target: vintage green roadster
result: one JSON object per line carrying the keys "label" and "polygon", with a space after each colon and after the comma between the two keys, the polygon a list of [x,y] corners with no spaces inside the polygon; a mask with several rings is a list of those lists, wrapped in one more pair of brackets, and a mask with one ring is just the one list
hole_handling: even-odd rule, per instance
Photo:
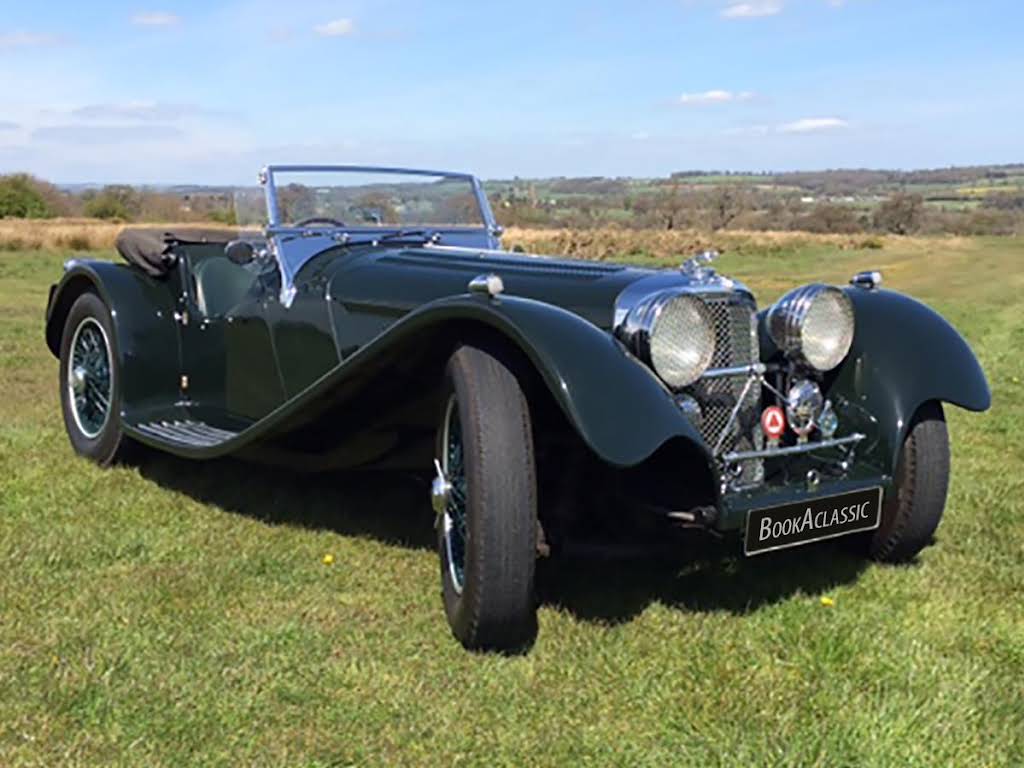
{"label": "vintage green roadster", "polygon": [[508,650],[527,648],[536,635],[535,561],[599,518],[614,527],[639,519],[733,535],[747,556],[844,535],[865,556],[891,562],[911,559],[930,541],[943,513],[950,469],[944,403],[982,412],[990,406],[989,386],[971,348],[943,318],[916,300],[882,289],[879,272],[860,272],[847,286],[802,285],[760,312],[749,289],[712,269],[710,252],[673,269],[657,270],[501,251],[498,228],[479,180],[468,174],[347,166],[272,166],[260,172],[260,186],[238,191],[238,230],[125,231],[117,245],[127,264],[74,259],[50,294],[45,331],[47,346],[59,359],[62,414],[74,450],[108,465],[138,443],[195,460],[227,456],[321,472],[369,468],[416,470],[430,483],[445,612],[455,636],[468,648]]}

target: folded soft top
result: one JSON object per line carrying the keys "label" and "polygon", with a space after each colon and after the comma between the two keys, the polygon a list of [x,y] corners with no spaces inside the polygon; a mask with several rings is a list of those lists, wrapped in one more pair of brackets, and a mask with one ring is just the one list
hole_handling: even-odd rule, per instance
{"label": "folded soft top", "polygon": [[165,275],[175,262],[171,253],[174,245],[204,243],[225,244],[240,237],[248,239],[262,238],[262,234],[255,232],[243,233],[236,229],[196,228],[185,228],[177,229],[173,232],[156,228],[129,228],[123,230],[116,239],[116,247],[119,253],[127,262],[140,268],[151,276],[158,277]]}

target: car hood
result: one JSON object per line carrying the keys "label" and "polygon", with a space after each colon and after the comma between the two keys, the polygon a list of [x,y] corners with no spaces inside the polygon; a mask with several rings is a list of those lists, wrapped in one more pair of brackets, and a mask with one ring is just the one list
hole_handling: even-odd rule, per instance
{"label": "car hood", "polygon": [[495,274],[501,276],[506,295],[529,298],[562,307],[605,329],[612,329],[617,298],[627,289],[634,294],[674,287],[693,289],[704,284],[677,270],[653,270],[615,264],[500,251],[430,245],[416,248],[374,248],[352,252],[338,260],[330,285],[331,298],[342,303],[376,307],[380,311],[399,315],[439,298],[466,293],[469,281],[480,275]]}

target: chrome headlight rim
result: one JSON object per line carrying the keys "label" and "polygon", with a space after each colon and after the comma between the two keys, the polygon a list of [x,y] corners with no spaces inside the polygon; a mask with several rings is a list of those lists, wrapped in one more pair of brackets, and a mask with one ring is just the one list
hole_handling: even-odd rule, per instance
{"label": "chrome headlight rim", "polygon": [[[713,316],[707,305],[699,295],[671,290],[654,293],[647,297],[628,313],[621,326],[616,329],[616,335],[626,343],[627,347],[649,367],[665,385],[676,391],[681,390],[699,380],[711,365],[715,350],[715,332]],[[664,363],[660,367],[657,362],[658,354],[654,347],[659,326],[666,317],[666,312],[675,304],[684,304],[698,318],[697,333],[704,335],[704,343],[700,349],[697,364],[684,376],[673,375]]]}
{"label": "chrome headlight rim", "polygon": [[[835,369],[845,360],[849,353],[855,332],[855,321],[853,303],[845,292],[837,286],[815,283],[802,286],[791,291],[778,300],[767,313],[766,323],[769,334],[776,345],[785,355],[806,367],[822,373]],[[836,328],[829,331],[834,334],[831,353],[824,356],[816,352],[809,351],[806,337],[812,310],[822,306],[821,302],[834,302],[841,316]]]}

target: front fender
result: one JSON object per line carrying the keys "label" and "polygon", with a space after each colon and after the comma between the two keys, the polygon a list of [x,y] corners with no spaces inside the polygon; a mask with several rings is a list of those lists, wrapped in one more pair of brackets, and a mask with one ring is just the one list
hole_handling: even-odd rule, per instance
{"label": "front fender", "polygon": [[991,406],[991,394],[984,372],[969,345],[943,317],[922,303],[894,291],[847,288],[846,293],[854,304],[856,329],[850,354],[838,370],[832,390],[865,407],[879,422],[878,457],[890,471],[894,471],[898,453],[916,411],[927,401],[942,401],[973,411],[985,411]]}
{"label": "front fender", "polygon": [[670,394],[650,369],[632,357],[612,335],[573,313],[558,307],[528,299],[503,297],[495,301],[476,298],[450,303],[440,311],[465,313],[495,327],[515,342],[533,362],[553,395],[586,444],[607,463],[618,466],[633,466],[647,458],[668,439],[681,437],[702,448],[705,444],[698,431],[676,406]]}
{"label": "front fender", "polygon": [[519,348],[534,365],[553,396],[587,446],[606,463],[627,468],[642,462],[672,437],[685,439],[707,452],[700,434],[675,405],[671,396],[648,368],[629,356],[622,346],[607,332],[564,309],[530,299],[504,296],[494,299],[466,294],[450,297],[426,304],[409,313],[297,396],[214,452],[225,453],[241,448],[245,443],[288,441],[289,436],[313,428],[320,415],[374,387],[399,362],[417,354],[426,345],[451,343],[453,333],[470,325],[490,327]]}
{"label": "front fender", "polygon": [[178,349],[179,341],[174,314],[174,298],[167,282],[156,280],[129,266],[104,261],[74,260],[69,263],[61,280],[52,288],[46,314],[45,336],[48,347],[55,356],[59,356],[61,339],[68,312],[76,299],[85,291],[95,291],[110,309],[115,331],[114,345],[117,368],[121,374],[123,406],[127,409],[144,408],[149,405],[163,405],[178,399],[180,374]]}

